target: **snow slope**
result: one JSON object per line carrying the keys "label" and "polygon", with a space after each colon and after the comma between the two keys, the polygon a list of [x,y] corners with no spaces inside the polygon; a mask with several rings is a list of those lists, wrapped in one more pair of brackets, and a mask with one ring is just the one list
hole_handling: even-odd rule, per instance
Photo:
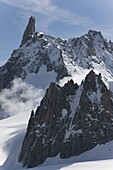
{"label": "snow slope", "polygon": [[[12,117],[2,120],[0,120],[0,134],[1,132],[0,140],[0,163],[1,165],[0,170],[24,170],[24,169],[20,163],[18,163],[18,156],[20,149],[27,124],[28,119],[29,115],[25,115],[25,117],[20,113],[21,114],[13,115]],[[35,168],[31,168],[31,170],[71,170],[75,169],[80,170],[84,169],[87,170],[93,169],[91,170],[108,170],[106,169],[112,170],[113,164],[113,141],[112,141],[104,145],[98,146],[97,146],[91,150],[84,153],[76,157],[74,157],[67,159],[60,159],[59,156],[58,156],[54,158],[48,158],[44,164],[39,166]]]}

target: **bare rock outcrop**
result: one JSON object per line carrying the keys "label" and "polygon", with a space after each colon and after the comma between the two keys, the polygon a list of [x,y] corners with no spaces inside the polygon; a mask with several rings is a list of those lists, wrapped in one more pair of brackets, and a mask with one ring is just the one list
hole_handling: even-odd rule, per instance
{"label": "bare rock outcrop", "polygon": [[66,84],[62,87],[52,82],[47,90],[45,96],[41,102],[40,106],[39,106],[34,114],[33,110],[30,118],[27,130],[23,143],[19,157],[19,162],[22,162],[23,166],[28,168],[35,167],[42,163],[49,157],[54,157],[59,154],[62,159],[68,158],[72,156],[76,156],[84,152],[89,150],[99,144],[103,144],[113,139],[113,94],[107,88],[103,82],[101,78],[101,74],[96,75],[92,69],[80,86],[76,84],[71,80]]}
{"label": "bare rock outcrop", "polygon": [[29,19],[29,21],[24,32],[21,44],[20,46],[21,46],[26,43],[28,39],[32,38],[32,37],[35,33],[35,17],[33,16],[32,15]]}

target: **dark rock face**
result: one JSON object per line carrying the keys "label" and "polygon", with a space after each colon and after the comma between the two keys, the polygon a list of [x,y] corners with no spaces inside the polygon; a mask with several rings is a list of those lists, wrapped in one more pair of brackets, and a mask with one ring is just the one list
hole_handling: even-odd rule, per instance
{"label": "dark rock face", "polygon": [[25,76],[24,67],[28,61],[29,59],[26,58],[23,62],[22,60],[23,60],[22,58],[23,54],[21,53],[18,55],[14,57],[13,56],[14,54],[15,56],[16,50],[14,50],[12,54],[12,57],[10,58],[4,66],[0,67],[0,91],[5,88],[9,88],[11,84],[11,81],[15,79],[16,78],[22,78],[22,80]]}
{"label": "dark rock face", "polygon": [[26,43],[28,39],[33,38],[31,36],[35,34],[35,17],[31,16],[29,20],[28,24],[24,32],[21,44],[20,46],[21,46]]}
{"label": "dark rock face", "polygon": [[23,166],[29,167],[35,167],[42,163],[49,157],[54,157],[59,154],[62,159],[67,158],[78,155],[92,148],[98,144],[103,144],[113,139],[113,95],[107,88],[101,79],[101,75],[96,75],[92,70],[86,77],[84,82],[79,86],[72,81],[70,81],[62,87],[53,83],[51,83],[49,88],[47,89],[46,94],[41,103],[34,114],[33,110],[29,122],[26,135],[25,136],[19,157],[19,162],[22,162]]}
{"label": "dark rock face", "polygon": [[[64,108],[66,113],[69,112],[70,108],[69,103],[66,99],[66,97],[63,90],[60,86],[56,85],[53,83],[51,83],[49,89],[47,89],[46,94],[41,103],[41,106],[37,108],[36,112],[34,115],[32,112],[32,115],[29,121],[29,123],[25,139],[23,145],[22,150],[19,157],[19,161],[22,161],[24,166],[31,167],[37,166],[38,164],[43,163],[48,156],[53,157],[57,155],[60,152],[62,140],[65,133],[65,124],[68,120],[67,118],[63,119],[62,118],[62,111]],[[29,155],[30,153],[30,160],[28,161],[27,159],[27,155]],[[37,159],[36,149],[38,154],[40,153],[41,154]],[[26,145],[27,147],[29,144],[29,148],[26,149]],[[30,136],[30,140],[25,140],[29,138]],[[34,143],[35,142],[38,144],[34,145]],[[40,131],[40,126],[41,128],[41,134]],[[29,137],[29,133],[31,134]],[[32,160],[37,160],[35,161]]]}
{"label": "dark rock face", "polygon": [[75,85],[74,82],[71,78],[70,82],[69,80],[68,83],[65,84],[63,88],[67,96],[72,95],[74,95],[75,91],[75,89],[76,91],[78,87],[77,82]]}

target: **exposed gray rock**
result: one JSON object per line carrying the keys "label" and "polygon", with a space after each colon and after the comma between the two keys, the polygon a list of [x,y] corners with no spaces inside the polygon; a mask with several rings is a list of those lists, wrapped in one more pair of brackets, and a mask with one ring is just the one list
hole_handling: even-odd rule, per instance
{"label": "exposed gray rock", "polygon": [[32,38],[32,37],[35,33],[35,17],[33,16],[31,16],[29,20],[28,25],[27,25],[23,35],[22,41],[20,46],[21,46],[26,43],[28,39]]}
{"label": "exposed gray rock", "polygon": [[98,144],[103,144],[113,139],[113,95],[107,88],[101,79],[101,74],[97,75],[92,71],[86,76],[86,77],[84,82],[79,86],[72,81],[70,81],[62,87],[53,83],[52,82],[47,90],[45,96],[41,102],[40,106],[36,109],[35,115],[33,111],[32,113],[27,130],[26,136],[25,136],[22,147],[19,157],[19,162],[22,162],[23,166],[30,168],[31,167],[35,167],[42,163],[49,157],[54,157],[59,154],[62,159],[67,158],[78,155],[92,148]]}
{"label": "exposed gray rock", "polygon": [[75,85],[74,82],[72,79],[66,83],[63,88],[65,92],[65,93],[67,96],[72,95],[74,95],[76,89],[77,91],[78,87],[77,82]]}
{"label": "exposed gray rock", "polygon": [[[69,103],[67,100],[66,96],[64,95],[63,90],[59,85],[55,85],[54,83],[51,83],[49,89],[47,89],[46,94],[42,101],[41,102],[41,106],[37,108],[35,115],[34,115],[32,111],[32,115],[29,121],[29,123],[25,139],[23,143],[22,149],[19,157],[19,161],[22,161],[23,165],[29,167],[33,167],[38,165],[39,164],[44,162],[48,156],[53,157],[57,155],[60,152],[61,148],[61,144],[64,137],[65,131],[66,121],[68,121],[68,113],[65,119],[62,119],[62,111],[64,108],[67,113],[69,112],[70,108]],[[29,154],[29,158],[27,157]],[[39,155],[38,157],[36,156]]]}

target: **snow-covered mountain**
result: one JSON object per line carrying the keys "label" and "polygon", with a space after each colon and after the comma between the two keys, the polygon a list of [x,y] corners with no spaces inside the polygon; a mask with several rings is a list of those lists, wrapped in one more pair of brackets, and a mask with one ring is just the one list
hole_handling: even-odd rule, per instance
{"label": "snow-covered mountain", "polygon": [[[20,45],[18,49],[14,50],[8,61],[0,69],[0,118],[5,120],[0,120],[0,131],[2,134],[0,140],[0,160],[3,170],[18,170],[23,169],[22,164],[27,167],[34,167],[42,163],[45,163],[42,165],[48,165],[49,160],[54,162],[58,157],[57,164],[61,161],[65,165],[42,167],[41,169],[59,169],[66,165],[67,160],[69,163],[79,160],[91,160],[85,157],[90,158],[90,154],[95,153],[96,148],[100,148],[99,152],[100,156],[99,159],[105,158],[103,154],[104,146],[107,148],[107,154],[106,159],[113,158],[110,154],[112,149],[113,132],[113,42],[105,40],[101,32],[91,30],[86,34],[80,37],[67,39],[57,38],[54,37],[41,32],[36,32],[35,25],[35,18],[31,17],[26,28]],[[28,126],[27,123],[32,109],[37,111],[32,111]],[[111,145],[108,144],[104,145],[105,143],[111,141]],[[21,163],[18,163],[18,156]],[[41,168],[32,168],[37,170]],[[10,115],[11,117],[4,119]],[[25,129],[27,126],[27,133]],[[78,166],[73,165],[74,168]],[[98,151],[96,155],[97,158]]]}
{"label": "snow-covered mountain", "polygon": [[55,82],[59,82],[59,80],[63,80],[72,79],[69,77],[73,77],[75,79],[79,79],[76,77],[83,75],[81,79],[85,78],[85,76],[89,71],[90,69],[94,69],[96,72],[101,73],[103,77],[109,81],[113,80],[112,76],[113,74],[113,44],[111,41],[107,41],[102,35],[101,32],[91,30],[86,34],[78,38],[72,38],[64,40],[60,38],[56,38],[50,35],[46,35],[45,33],[37,32],[35,30],[35,18],[31,17],[27,26],[24,33],[20,47],[16,50],[14,50],[10,58],[5,65],[0,68],[0,89],[2,89],[10,86],[10,82],[16,78],[20,78],[31,84],[35,86],[44,88],[48,87],[48,86],[51,81]]}

